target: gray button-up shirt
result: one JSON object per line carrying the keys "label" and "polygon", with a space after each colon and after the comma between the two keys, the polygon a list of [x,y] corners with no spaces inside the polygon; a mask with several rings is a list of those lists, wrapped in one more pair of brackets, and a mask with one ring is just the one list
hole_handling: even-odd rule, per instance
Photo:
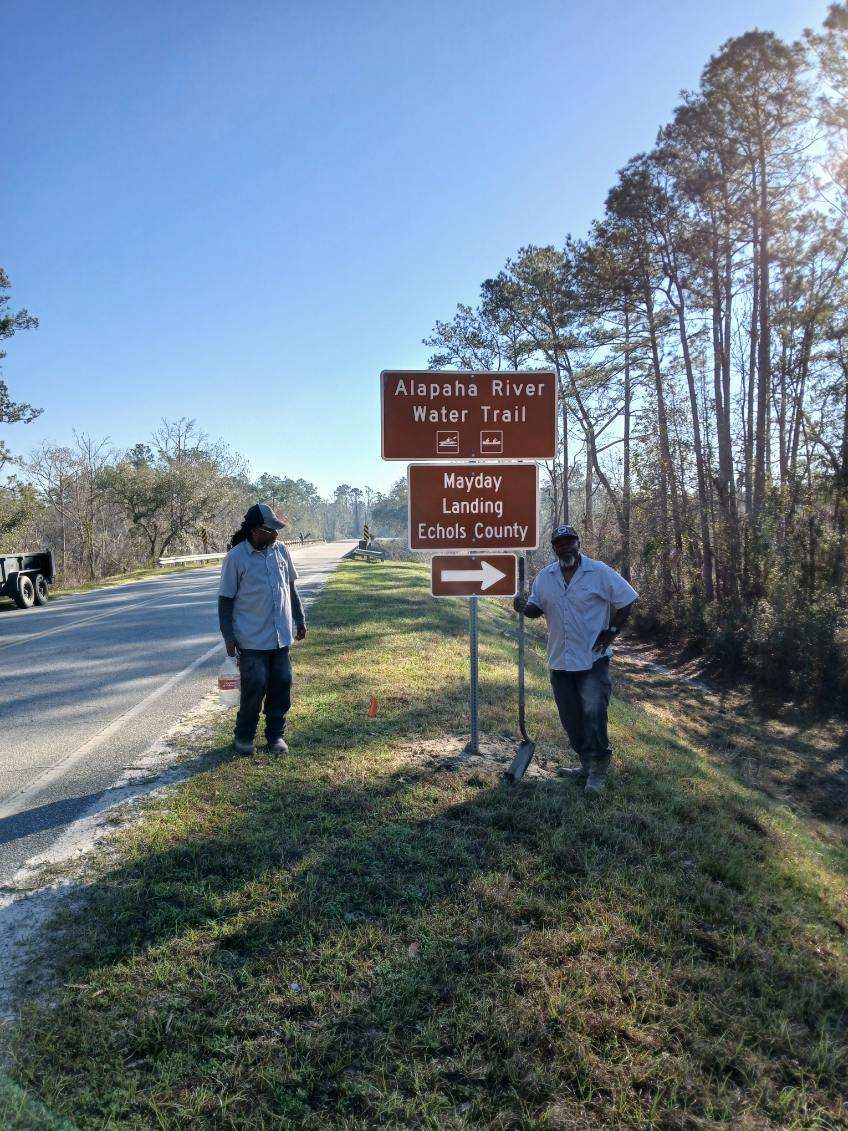
{"label": "gray button-up shirt", "polygon": [[540,571],[532,586],[529,601],[544,612],[548,628],[548,663],[551,670],[570,671],[586,671],[602,656],[612,656],[612,648],[593,653],[592,647],[599,633],[609,626],[612,612],[629,604],[638,597],[636,590],[610,566],[581,554],[580,563],[567,587],[558,560]]}
{"label": "gray button-up shirt", "polygon": [[276,543],[264,550],[254,549],[246,539],[239,543],[228,552],[223,562],[218,596],[233,598],[233,627],[238,648],[253,650],[269,650],[291,646],[293,636],[290,585],[299,575],[284,544]]}

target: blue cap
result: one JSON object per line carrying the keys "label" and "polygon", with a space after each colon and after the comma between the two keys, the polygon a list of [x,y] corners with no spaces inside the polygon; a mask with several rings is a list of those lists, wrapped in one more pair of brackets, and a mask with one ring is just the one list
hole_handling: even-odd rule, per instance
{"label": "blue cap", "polygon": [[554,529],[551,535],[551,544],[562,538],[571,537],[579,539],[579,534],[571,525],[563,525]]}

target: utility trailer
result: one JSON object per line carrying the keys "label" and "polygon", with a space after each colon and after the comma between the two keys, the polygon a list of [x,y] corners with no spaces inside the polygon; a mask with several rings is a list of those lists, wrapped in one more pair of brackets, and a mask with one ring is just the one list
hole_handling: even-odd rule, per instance
{"label": "utility trailer", "polygon": [[10,597],[21,608],[29,608],[35,605],[43,605],[47,603],[49,586],[53,583],[55,575],[54,559],[52,551],[47,550],[30,553],[0,554],[0,596]]}

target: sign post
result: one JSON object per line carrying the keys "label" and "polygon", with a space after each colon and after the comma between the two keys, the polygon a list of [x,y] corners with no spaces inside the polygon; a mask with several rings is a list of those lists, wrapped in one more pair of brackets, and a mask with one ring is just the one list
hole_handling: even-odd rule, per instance
{"label": "sign post", "polygon": [[469,602],[469,633],[470,655],[470,689],[469,696],[470,718],[470,740],[466,747],[466,754],[479,754],[478,699],[478,599],[477,595],[471,595]]}

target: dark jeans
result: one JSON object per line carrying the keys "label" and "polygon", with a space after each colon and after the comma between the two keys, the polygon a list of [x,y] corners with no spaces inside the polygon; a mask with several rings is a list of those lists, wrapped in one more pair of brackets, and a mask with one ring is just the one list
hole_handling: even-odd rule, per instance
{"label": "dark jeans", "polygon": [[235,726],[235,739],[244,742],[252,742],[255,736],[264,698],[265,728],[266,739],[271,742],[284,735],[286,716],[291,703],[292,671],[289,654],[289,647],[269,651],[251,650],[241,650],[239,654],[239,664],[241,679],[241,698]]}
{"label": "dark jeans", "polygon": [[603,770],[609,765],[611,754],[607,729],[607,713],[611,690],[611,681],[609,673],[609,657],[601,657],[589,670],[574,672],[551,670],[550,677],[556,703],[562,724],[573,748],[587,771],[593,766]]}

